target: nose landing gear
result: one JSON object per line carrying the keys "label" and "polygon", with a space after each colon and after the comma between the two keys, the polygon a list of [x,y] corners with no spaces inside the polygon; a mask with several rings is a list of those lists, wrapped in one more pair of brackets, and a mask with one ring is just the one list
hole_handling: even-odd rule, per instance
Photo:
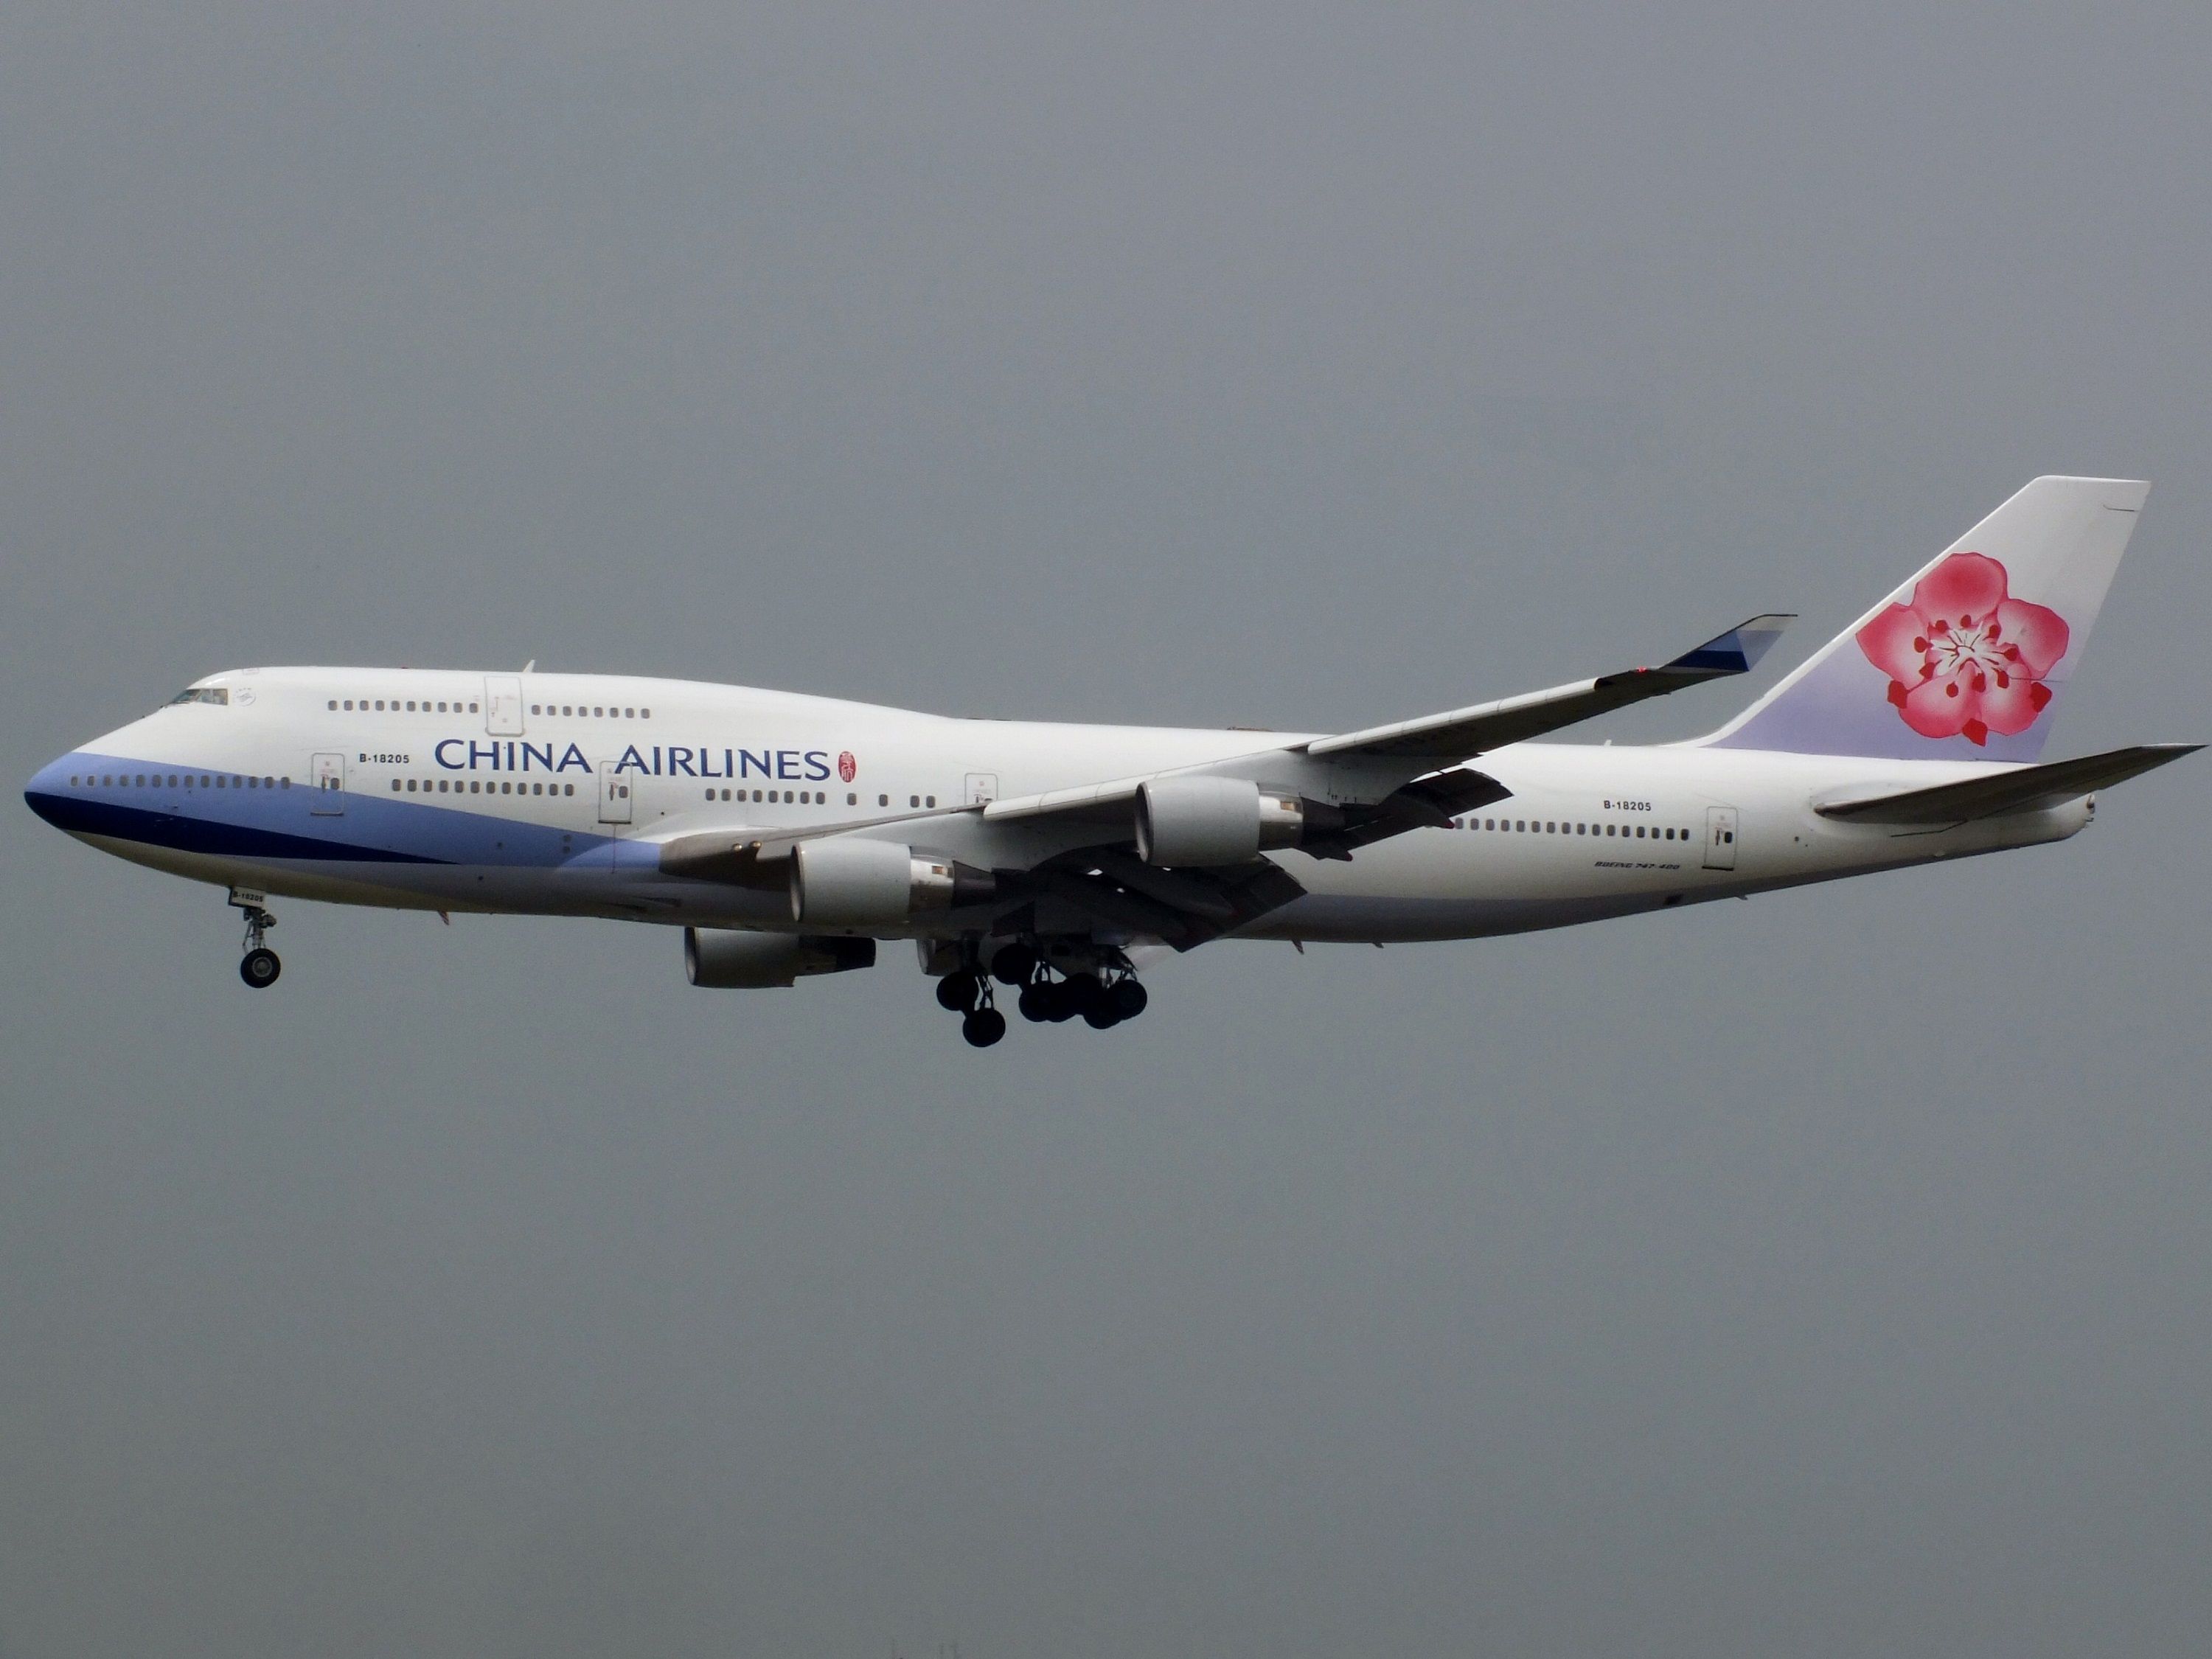
{"label": "nose landing gear", "polygon": [[265,932],[276,924],[276,918],[263,907],[264,894],[233,888],[228,902],[245,914],[245,933],[239,975],[250,988],[264,988],[276,981],[281,971],[281,962],[276,954],[264,945]]}

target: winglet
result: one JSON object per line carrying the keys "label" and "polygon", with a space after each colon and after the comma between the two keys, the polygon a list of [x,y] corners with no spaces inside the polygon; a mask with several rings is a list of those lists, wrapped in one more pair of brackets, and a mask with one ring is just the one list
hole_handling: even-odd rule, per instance
{"label": "winglet", "polygon": [[1753,668],[1796,617],[1796,613],[1769,613],[1755,617],[1662,665],[1662,672],[1716,677],[1744,673]]}

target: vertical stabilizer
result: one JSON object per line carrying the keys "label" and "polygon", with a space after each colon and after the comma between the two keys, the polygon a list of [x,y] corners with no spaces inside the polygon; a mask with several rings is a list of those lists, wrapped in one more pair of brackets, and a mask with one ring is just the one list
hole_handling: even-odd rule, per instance
{"label": "vertical stabilizer", "polygon": [[1704,741],[1715,746],[1892,758],[1954,758],[2033,762],[2043,750],[2061,690],[2077,663],[2149,489],[2143,482],[2053,477],[2036,478],[1729,725]]}

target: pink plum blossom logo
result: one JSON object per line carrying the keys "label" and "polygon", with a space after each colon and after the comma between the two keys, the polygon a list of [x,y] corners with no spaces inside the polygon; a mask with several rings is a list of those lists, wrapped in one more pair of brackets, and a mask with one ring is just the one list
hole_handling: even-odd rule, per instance
{"label": "pink plum blossom logo", "polygon": [[1948,556],[1917,582],[1907,604],[1892,605],[1857,633],[1856,640],[1868,659],[1890,678],[1887,697],[1913,731],[1932,739],[1962,735],[1978,746],[1993,732],[2009,737],[2027,730],[2052,700],[2044,680],[2065,653],[2070,635],[2067,622],[2051,609],[2009,597],[2006,569],[1997,560],[1968,550]]}

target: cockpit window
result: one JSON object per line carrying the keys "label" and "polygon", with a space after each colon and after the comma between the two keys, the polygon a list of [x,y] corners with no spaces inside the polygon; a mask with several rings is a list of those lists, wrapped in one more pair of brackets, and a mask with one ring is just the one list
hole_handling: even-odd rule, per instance
{"label": "cockpit window", "polygon": [[229,701],[228,689],[216,687],[213,688],[188,688],[172,699],[172,705],[198,702],[227,706]]}

